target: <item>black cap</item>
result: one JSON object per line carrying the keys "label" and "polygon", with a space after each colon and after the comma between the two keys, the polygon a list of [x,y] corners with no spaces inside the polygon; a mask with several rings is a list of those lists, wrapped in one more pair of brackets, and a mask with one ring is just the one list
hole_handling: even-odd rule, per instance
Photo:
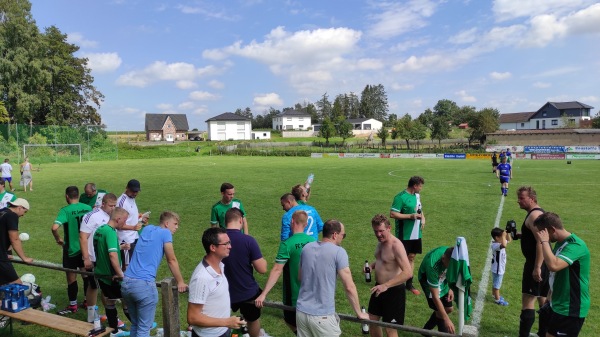
{"label": "black cap", "polygon": [[133,192],[137,192],[141,191],[140,181],[139,183],[139,181],[135,179],[131,179],[128,183],[126,188]]}

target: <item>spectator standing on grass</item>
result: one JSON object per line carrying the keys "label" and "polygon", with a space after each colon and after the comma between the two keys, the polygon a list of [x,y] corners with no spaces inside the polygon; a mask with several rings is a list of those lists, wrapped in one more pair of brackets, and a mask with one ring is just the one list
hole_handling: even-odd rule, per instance
{"label": "spectator standing on grass", "polygon": [[192,327],[192,337],[226,337],[231,335],[231,329],[238,329],[246,322],[238,317],[230,316],[230,298],[228,281],[224,274],[224,265],[221,261],[229,255],[232,246],[226,230],[220,227],[212,227],[205,230],[202,237],[202,244],[206,253],[202,260],[195,269],[189,283],[189,292],[187,314],[187,321]]}
{"label": "spectator standing on grass", "polygon": [[9,183],[10,191],[15,191],[12,184],[12,171],[13,169],[11,164],[10,166],[9,160],[7,157],[4,161],[4,163],[0,164],[0,180],[4,181],[5,182],[7,181]]}
{"label": "spectator standing on grass", "polygon": [[[283,284],[283,304],[289,306],[296,307],[297,299],[300,286],[300,281],[298,277],[300,260],[302,249],[306,244],[316,241],[315,238],[304,233],[308,217],[305,211],[297,210],[292,214],[292,235],[284,241],[280,242],[279,249],[275,260],[275,264],[270,273],[264,289],[260,295],[256,298],[255,303],[257,307],[262,308],[266,297],[278,280],[281,274],[284,273]],[[284,310],[283,314],[285,323],[296,334],[297,329],[296,318],[296,312]]]}
{"label": "spectator standing on grass", "polygon": [[497,153],[498,152],[494,151],[491,157],[493,170],[493,171],[491,172],[496,173],[497,168],[498,164],[498,158]]}
{"label": "spectator standing on grass", "polygon": [[118,230],[119,238],[119,242],[128,244],[128,248],[121,251],[122,257],[122,266],[125,271],[134,251],[137,240],[139,236],[138,232],[148,221],[148,215],[139,217],[138,208],[136,202],[136,198],[141,190],[141,186],[139,181],[135,179],[131,179],[127,184],[125,192],[120,196],[117,202],[117,206],[125,209],[128,213],[128,217],[125,226]]}
{"label": "spectator standing on grass", "polygon": [[506,197],[508,195],[509,183],[512,178],[512,169],[511,165],[507,163],[507,156],[501,156],[501,163],[497,167],[496,174],[497,178],[499,178],[501,186],[501,194]]}
{"label": "spectator standing on grass", "polygon": [[290,193],[285,193],[280,199],[280,201],[282,208],[285,212],[282,218],[282,222],[280,240],[283,241],[287,240],[292,234],[291,227],[292,217],[295,211],[301,210],[307,213],[307,225],[304,230],[305,233],[311,236],[317,241],[319,233],[323,231],[323,222],[319,214],[315,208],[306,204],[298,204],[294,196]]}
{"label": "spectator standing on grass", "polygon": [[227,211],[225,215],[227,227],[226,231],[231,243],[231,249],[228,257],[222,259],[225,266],[224,272],[229,284],[229,291],[231,303],[231,311],[236,312],[239,310],[248,324],[249,333],[251,337],[256,337],[261,336],[261,325],[260,321],[261,309],[253,304],[254,301],[262,292],[253,275],[255,269],[260,274],[266,273],[267,269],[267,263],[262,254],[259,246],[257,242],[252,236],[243,234],[241,231],[243,224],[243,216],[240,210],[236,208],[232,208]]}
{"label": "spectator standing on grass", "polygon": [[2,180],[0,180],[0,209],[7,207],[9,201],[15,201],[17,198],[15,194],[7,191],[5,189],[5,182]]}
{"label": "spectator standing on grass", "polygon": [[328,220],[323,227],[323,241],[307,243],[302,250],[300,262],[300,275],[301,279],[296,311],[297,333],[299,337],[333,337],[340,336],[339,318],[335,310],[335,298],[336,278],[340,277],[348,300],[357,317],[361,319],[369,319],[368,313],[362,313],[355,284],[354,284],[349,266],[348,254],[341,246],[342,241],[346,235],[344,225],[336,220]]}
{"label": "spectator standing on grass", "polygon": [[[79,203],[79,189],[75,186],[68,186],[65,191],[65,198],[68,205],[60,209],[52,227],[52,233],[56,242],[62,249],[62,264],[63,268],[74,269],[83,269],[84,265],[80,243],[79,239],[80,225],[84,216],[92,210],[91,207],[85,204]],[[67,288],[69,303],[67,307],[58,313],[60,315],[65,315],[77,312],[78,308],[77,301],[78,293],[77,274],[72,272],[66,272]],[[88,287],[88,277],[83,278],[84,288],[84,295]],[[65,235],[61,238],[59,231],[62,226]]]}
{"label": "spectator standing on grass", "polygon": [[97,190],[95,183],[91,182],[86,184],[84,188],[84,193],[80,197],[79,202],[86,204],[94,208],[98,208],[102,205],[103,198],[108,192],[104,190]]}
{"label": "spectator standing on grass", "polygon": [[156,274],[164,254],[170,270],[176,281],[179,293],[187,291],[187,286],[183,279],[173,247],[172,239],[179,226],[179,215],[173,212],[166,211],[161,214],[158,226],[150,225],[146,226],[140,235],[129,266],[125,272],[121,287],[123,298],[126,303],[132,325],[130,331],[132,337],[148,337],[152,328],[156,326],[154,322],[155,313],[158,302],[158,292],[156,286]]}
{"label": "spectator standing on grass", "polygon": [[30,207],[28,201],[18,197],[16,200],[8,201],[8,207],[0,209],[0,285],[12,283],[22,283],[11,262],[13,252],[9,251],[10,246],[18,256],[26,263],[32,263],[33,259],[26,256],[19,237],[19,218],[25,215],[28,211]]}
{"label": "spectator standing on grass", "polygon": [[[121,248],[128,248],[128,243],[119,243],[117,231],[124,226],[128,217],[128,212],[124,209],[120,207],[115,207],[108,223],[101,226],[95,231],[93,238],[93,243],[96,260],[94,272],[103,295],[106,299],[105,308],[109,327],[113,329],[113,333],[109,336],[114,337],[130,336],[130,333],[119,329],[116,305],[117,300],[122,298],[120,282],[123,278],[122,263],[120,251]],[[124,308],[124,314],[129,318],[128,311]]]}
{"label": "spectator standing on grass", "polygon": [[[565,229],[560,218],[557,214],[549,212],[540,215],[534,222],[536,229],[535,235],[542,247],[542,252],[545,264],[550,272],[551,286],[549,300],[549,312],[544,314],[548,315],[547,336],[578,336],[590,309],[590,295],[589,291],[590,273],[590,252],[585,242],[576,235]],[[554,249],[550,246],[555,242]]]}
{"label": "spectator standing on grass", "polygon": [[243,216],[243,222],[242,233],[249,234],[248,230],[248,226],[246,216],[246,212],[240,199],[234,198],[235,194],[235,189],[233,185],[226,182],[221,185],[220,189],[222,197],[219,201],[212,206],[211,213],[211,218],[210,222],[212,227],[220,226],[222,228],[226,228],[225,214],[229,209],[233,208],[237,208],[242,212]]}
{"label": "spectator standing on grass", "polygon": [[[535,238],[534,234],[536,230],[534,223],[537,218],[545,212],[538,204],[536,191],[532,187],[524,186],[517,191],[518,203],[521,209],[525,210],[527,213],[520,232],[513,239],[521,239],[521,250],[525,258],[522,276],[522,308],[520,316],[519,337],[528,337],[532,326],[535,321],[535,302],[537,297],[539,307],[542,307],[546,300],[549,290],[548,278],[549,274],[544,262],[542,247]],[[540,314],[539,319],[538,336],[545,336],[547,324],[546,317]]]}
{"label": "spectator standing on grass", "polygon": [[[378,214],[372,218],[371,223],[374,234],[378,241],[378,244],[375,251],[375,261],[371,265],[371,270],[375,272],[376,286],[370,289],[371,295],[368,308],[369,319],[377,321],[380,319],[384,322],[404,325],[406,295],[405,282],[414,275],[413,274],[404,246],[400,240],[391,234],[391,225],[389,220],[384,214]],[[370,332],[372,337],[379,337],[383,336],[381,327],[374,325],[370,325]],[[388,337],[398,336],[397,329],[385,328]]]}
{"label": "spectator standing on grass", "polygon": [[453,291],[449,287],[446,277],[446,272],[449,265],[454,247],[441,246],[432,250],[425,255],[418,271],[419,279],[422,288],[425,293],[428,305],[434,311],[422,329],[432,330],[437,325],[439,331],[454,334],[455,328],[453,323],[447,314],[453,312],[452,303],[454,296]]}
{"label": "spectator standing on grass", "polygon": [[506,231],[496,227],[497,228],[492,229],[491,234],[493,240],[491,244],[492,256],[492,262],[491,267],[493,284],[492,285],[492,294],[496,304],[503,306],[508,306],[509,303],[500,295],[500,289],[502,284],[503,276],[505,272],[507,257],[505,248],[512,238]]}
{"label": "spectator standing on grass", "polygon": [[[425,182],[423,178],[419,176],[414,176],[409,179],[407,188],[395,196],[390,211],[390,218],[395,219],[395,236],[400,239],[404,246],[411,266],[412,271],[414,268],[414,260],[417,254],[422,254],[422,231],[425,225],[425,216],[423,212],[420,196],[421,191]],[[416,295],[420,294],[419,290],[414,287],[412,276],[406,283],[406,289]]]}
{"label": "spectator standing on grass", "polygon": [[28,157],[25,157],[24,162],[20,164],[21,182],[22,187],[23,185],[24,191],[25,192],[27,192],[27,186],[29,185],[30,192],[31,191],[33,191],[32,186],[33,183],[32,178],[32,167]]}

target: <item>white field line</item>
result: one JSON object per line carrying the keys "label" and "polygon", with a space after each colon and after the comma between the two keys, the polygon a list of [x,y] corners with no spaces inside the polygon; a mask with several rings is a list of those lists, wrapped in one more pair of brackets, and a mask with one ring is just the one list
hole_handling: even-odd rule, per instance
{"label": "white field line", "polygon": [[[472,316],[472,324],[478,331],[482,316],[485,299],[486,294],[490,277],[492,252],[490,245],[483,270],[479,285],[478,291]],[[497,215],[494,223],[494,227],[499,227],[499,223],[501,218],[504,202],[506,197],[501,197],[500,206],[499,204]]]}

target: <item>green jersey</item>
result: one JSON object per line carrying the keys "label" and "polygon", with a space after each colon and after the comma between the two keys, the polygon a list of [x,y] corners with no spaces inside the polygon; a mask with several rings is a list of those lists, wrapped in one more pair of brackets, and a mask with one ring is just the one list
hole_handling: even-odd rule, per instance
{"label": "green jersey", "polygon": [[298,278],[298,274],[302,249],[307,243],[316,241],[314,237],[310,236],[303,232],[299,233],[296,233],[284,241],[280,242],[279,250],[275,260],[276,264],[284,264],[283,275],[283,304],[295,307],[300,286],[300,281]]}
{"label": "green jersey", "polygon": [[[391,211],[403,214],[413,214],[417,213],[417,210],[421,208],[420,197],[418,193],[412,194],[404,190],[395,196],[391,207]],[[421,221],[419,220],[403,220],[395,219],[395,236],[402,240],[416,240],[422,238]]]}
{"label": "green jersey", "polygon": [[0,209],[7,207],[8,207],[8,202],[13,201],[14,201],[17,199],[16,194],[5,191],[1,193],[0,194]]}
{"label": "green jersey", "polygon": [[97,190],[95,195],[88,197],[85,193],[81,195],[80,194],[79,202],[85,204],[86,204],[93,208],[100,207],[102,204],[102,200],[103,198],[108,192],[104,190]]}
{"label": "green jersey", "polygon": [[445,252],[450,247],[442,246],[432,250],[425,255],[418,271],[418,277],[419,281],[423,287],[427,298],[431,297],[431,293],[430,288],[438,288],[440,293],[439,298],[443,297],[448,293],[449,289],[448,283],[446,279],[446,272],[447,268],[443,265],[442,258]]}
{"label": "green jersey", "polygon": [[96,262],[94,272],[99,280],[107,284],[112,284],[112,276],[115,275],[115,271],[112,266],[110,259],[109,253],[117,253],[120,267],[122,265],[119,242],[116,229],[115,229],[107,224],[104,224],[97,229],[94,234],[93,241],[94,250],[96,257]]}
{"label": "green jersey", "polygon": [[79,238],[80,226],[83,218],[85,214],[89,213],[92,209],[90,206],[80,203],[73,203],[61,208],[54,222],[57,226],[62,226],[64,230],[64,236],[63,240],[69,257],[71,257],[81,253]]}
{"label": "green jersey", "polygon": [[247,216],[242,203],[240,200],[235,198],[228,204],[223,204],[220,200],[212,206],[210,223],[213,225],[219,224],[221,228],[226,228],[225,217],[225,213],[231,208],[238,208],[242,212],[243,216]]}
{"label": "green jersey", "polygon": [[589,282],[590,272],[590,252],[585,242],[573,233],[563,241],[556,243],[553,252],[556,257],[568,263],[568,267],[556,272],[550,274],[549,282],[552,290],[551,301],[552,310],[560,315],[580,318],[584,318],[587,316],[590,306]]}

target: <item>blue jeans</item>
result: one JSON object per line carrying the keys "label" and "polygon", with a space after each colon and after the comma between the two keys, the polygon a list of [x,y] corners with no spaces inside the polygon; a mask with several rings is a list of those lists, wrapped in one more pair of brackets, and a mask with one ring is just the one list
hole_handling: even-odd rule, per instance
{"label": "blue jeans", "polygon": [[130,337],[148,337],[154,321],[156,307],[158,303],[158,292],[154,281],[147,281],[125,277],[121,284],[121,290],[123,298],[127,305],[132,325],[131,324]]}

